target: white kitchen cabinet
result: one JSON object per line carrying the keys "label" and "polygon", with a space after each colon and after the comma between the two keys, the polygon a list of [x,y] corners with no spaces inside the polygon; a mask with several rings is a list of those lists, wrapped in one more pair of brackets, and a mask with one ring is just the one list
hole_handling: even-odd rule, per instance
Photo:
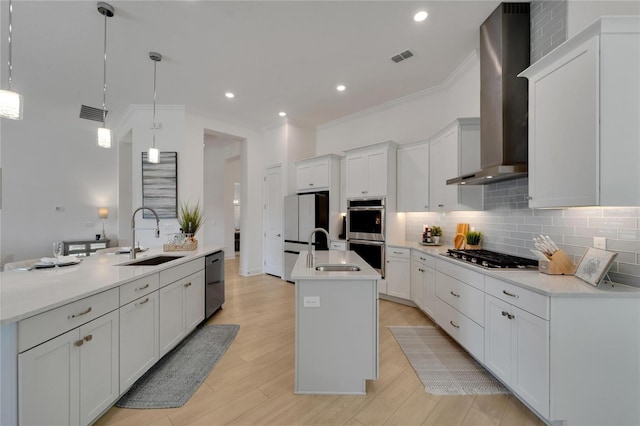
{"label": "white kitchen cabinet", "polygon": [[638,163],[640,156],[640,128],[637,121],[640,113],[640,17],[626,16],[622,17],[603,17],[538,61],[519,75],[529,78],[529,206],[533,208],[544,207],[598,206],[640,206],[640,170]]}
{"label": "white kitchen cabinet", "polygon": [[396,144],[392,142],[386,142],[361,148],[345,150],[346,156],[346,198],[383,197],[390,197],[395,201],[396,173]]}
{"label": "white kitchen cabinet", "polygon": [[120,308],[120,391],[122,394],[159,359],[159,294],[157,290],[121,307]]}
{"label": "white kitchen cabinet", "polygon": [[402,212],[416,212],[429,211],[429,144],[425,141],[413,144],[403,145],[397,150],[397,211]]}
{"label": "white kitchen cabinet", "polygon": [[296,161],[296,186],[297,192],[309,192],[330,190],[331,185],[333,180],[337,181],[339,178],[340,157],[332,154],[321,156],[303,160]]}
{"label": "white kitchen cabinet", "polygon": [[435,280],[435,261],[431,257],[416,250],[412,250],[411,267],[411,297],[413,301],[421,310],[434,319],[436,315],[435,304],[436,293]]}
{"label": "white kitchen cabinet", "polygon": [[120,394],[118,372],[119,365],[118,346],[118,311],[113,311],[18,355],[19,393],[19,417],[21,425],[66,424],[76,424],[87,425],[112,404]]}
{"label": "white kitchen cabinet", "polygon": [[447,185],[446,180],[480,169],[480,120],[476,118],[459,118],[444,128],[431,138],[429,150],[429,210],[440,212],[458,210],[483,210],[483,186],[467,185]]}
{"label": "white kitchen cabinet", "polygon": [[204,271],[200,271],[159,289],[160,315],[159,325],[160,341],[160,358],[179,343],[198,323],[204,319]]}
{"label": "white kitchen cabinet", "polygon": [[386,294],[392,296],[401,298],[411,300],[411,280],[410,257],[410,249],[388,246],[387,248],[385,277],[386,283]]}

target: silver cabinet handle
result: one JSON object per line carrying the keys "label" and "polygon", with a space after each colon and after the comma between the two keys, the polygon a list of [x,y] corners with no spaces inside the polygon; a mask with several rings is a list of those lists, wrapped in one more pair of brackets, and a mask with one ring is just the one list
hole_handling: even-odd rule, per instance
{"label": "silver cabinet handle", "polygon": [[84,340],[87,342],[91,341],[93,337],[91,334],[86,336],[85,335]]}
{"label": "silver cabinet handle", "polygon": [[423,273],[426,271],[424,269],[418,268],[418,271]]}
{"label": "silver cabinet handle", "polygon": [[444,204],[438,204],[438,207],[444,207]]}
{"label": "silver cabinet handle", "polygon": [[80,340],[79,340],[75,342],[74,343],[75,346],[79,347],[83,345],[84,344],[84,340],[82,339]]}
{"label": "silver cabinet handle", "polygon": [[450,324],[454,327],[458,329],[460,328],[460,326],[455,324],[453,321],[450,321]]}
{"label": "silver cabinet handle", "polygon": [[314,186],[314,184],[313,183],[309,183],[309,186]]}
{"label": "silver cabinet handle", "polygon": [[185,288],[190,287],[192,283],[190,282],[186,284],[184,284],[184,286]]}
{"label": "silver cabinet handle", "polygon": [[361,191],[362,194],[366,194],[369,192],[367,191]]}
{"label": "silver cabinet handle", "polygon": [[144,301],[139,302],[135,304],[136,307],[147,303],[150,300],[148,296]]}
{"label": "silver cabinet handle", "polygon": [[403,252],[393,251],[394,254],[403,254]]}
{"label": "silver cabinet handle", "polygon": [[502,316],[506,316],[509,319],[514,319],[515,317],[515,316],[505,311],[502,311]]}
{"label": "silver cabinet handle", "polygon": [[86,309],[86,310],[79,313],[73,314],[69,316],[68,315],[68,319],[73,319],[89,313],[92,311],[92,307],[90,307]]}
{"label": "silver cabinet handle", "polygon": [[425,261],[426,261],[426,258],[420,257],[419,258],[420,260]]}
{"label": "silver cabinet handle", "polygon": [[150,284],[147,283],[147,284],[141,287],[135,289],[136,292],[141,291],[147,288],[149,288]]}
{"label": "silver cabinet handle", "polygon": [[459,299],[460,295],[453,292],[454,291],[449,291],[451,292],[449,293],[455,297],[458,297]]}
{"label": "silver cabinet handle", "polygon": [[281,236],[280,232],[279,234],[276,234],[276,237],[280,237]]}
{"label": "silver cabinet handle", "polygon": [[503,293],[508,296],[516,298],[520,297],[519,296],[515,294],[508,292],[505,290],[503,290]]}

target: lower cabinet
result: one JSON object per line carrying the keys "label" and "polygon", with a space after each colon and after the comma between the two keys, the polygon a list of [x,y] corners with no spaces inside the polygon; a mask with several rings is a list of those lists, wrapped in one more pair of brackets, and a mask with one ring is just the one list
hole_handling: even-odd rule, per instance
{"label": "lower cabinet", "polygon": [[418,307],[432,318],[436,317],[435,301],[436,296],[434,260],[428,256],[414,250],[411,261],[411,297]]}
{"label": "lower cabinet", "polygon": [[387,288],[385,293],[388,295],[411,300],[410,255],[410,249],[404,248],[388,247],[387,253],[385,279]]}
{"label": "lower cabinet", "polygon": [[160,353],[161,357],[178,344],[198,323],[204,319],[204,271],[200,271],[163,287],[159,290],[160,312]]}
{"label": "lower cabinet", "polygon": [[120,394],[118,382],[119,357],[118,344],[119,319],[117,310],[102,316],[18,355],[18,382],[19,416],[21,425],[88,424],[113,403]]}

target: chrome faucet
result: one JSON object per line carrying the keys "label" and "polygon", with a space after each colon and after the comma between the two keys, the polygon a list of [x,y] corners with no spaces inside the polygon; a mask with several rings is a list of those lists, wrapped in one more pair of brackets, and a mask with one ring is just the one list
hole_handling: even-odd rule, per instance
{"label": "chrome faucet", "polygon": [[306,267],[309,268],[313,267],[312,239],[316,231],[321,231],[325,233],[327,238],[327,243],[329,247],[331,243],[331,242],[329,234],[325,229],[321,228],[314,228],[310,233],[308,239],[308,251],[307,256]]}
{"label": "chrome faucet", "polygon": [[151,211],[155,215],[156,219],[156,224],[157,222],[155,233],[155,238],[159,238],[160,236],[159,222],[159,218],[156,212],[151,208],[142,206],[136,209],[133,213],[131,221],[132,235],[132,244],[130,252],[130,259],[136,259],[135,236],[135,216],[138,211],[145,209]]}

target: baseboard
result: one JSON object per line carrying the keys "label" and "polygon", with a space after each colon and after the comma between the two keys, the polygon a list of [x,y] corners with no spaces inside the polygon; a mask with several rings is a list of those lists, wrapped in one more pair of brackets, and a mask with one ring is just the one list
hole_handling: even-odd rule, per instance
{"label": "baseboard", "polygon": [[409,300],[381,293],[380,292],[379,297],[380,299],[387,300],[393,302],[402,304],[413,307],[417,307],[417,305],[413,302]]}

